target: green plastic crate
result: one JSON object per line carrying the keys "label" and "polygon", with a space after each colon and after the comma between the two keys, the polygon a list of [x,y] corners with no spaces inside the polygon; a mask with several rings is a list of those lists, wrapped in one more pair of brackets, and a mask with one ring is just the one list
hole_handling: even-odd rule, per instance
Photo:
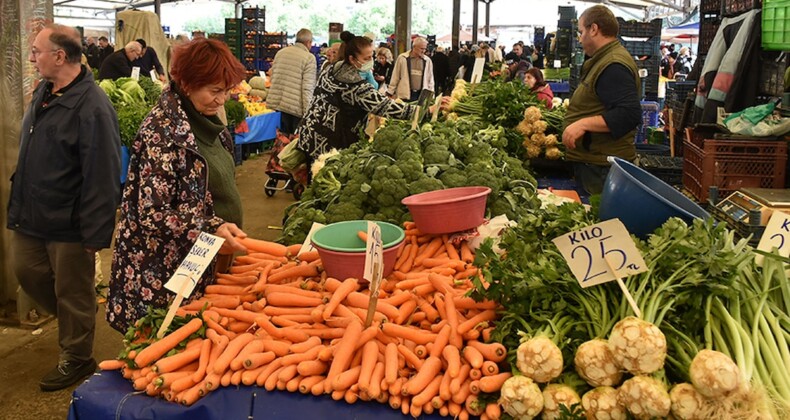
{"label": "green plastic crate", "polygon": [[764,0],[762,16],[762,47],[766,50],[785,51],[790,50],[790,0]]}

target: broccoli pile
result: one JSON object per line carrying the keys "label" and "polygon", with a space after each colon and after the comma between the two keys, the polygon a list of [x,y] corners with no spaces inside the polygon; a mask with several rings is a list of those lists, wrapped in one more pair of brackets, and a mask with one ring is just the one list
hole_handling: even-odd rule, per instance
{"label": "broccoli pile", "polygon": [[286,211],[286,219],[280,241],[289,244],[303,242],[313,222],[326,223],[360,219],[384,221],[399,224],[412,219],[407,209],[400,201],[409,195],[446,188],[469,186],[487,186],[493,190],[488,200],[488,217],[504,214],[515,221],[529,209],[540,207],[535,191],[536,182],[532,174],[519,159],[509,156],[505,150],[508,139],[504,129],[473,119],[462,118],[423,125],[416,130],[411,130],[408,122],[391,121],[376,133],[372,142],[361,141],[327,160],[304,193],[301,200]]}

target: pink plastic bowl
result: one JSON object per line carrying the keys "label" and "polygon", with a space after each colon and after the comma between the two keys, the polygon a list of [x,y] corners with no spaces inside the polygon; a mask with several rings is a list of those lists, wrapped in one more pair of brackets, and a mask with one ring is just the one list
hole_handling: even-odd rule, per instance
{"label": "pink plastic bowl", "polygon": [[457,232],[475,228],[483,223],[484,219],[487,197],[492,190],[487,187],[472,186],[474,187],[463,187],[432,191],[406,197],[402,201],[408,208],[418,228],[422,233],[431,234],[441,234]]}

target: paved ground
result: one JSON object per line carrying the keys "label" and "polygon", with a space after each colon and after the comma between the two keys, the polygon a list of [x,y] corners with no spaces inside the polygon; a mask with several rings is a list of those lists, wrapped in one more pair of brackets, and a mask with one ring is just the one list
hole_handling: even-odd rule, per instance
{"label": "paved ground", "polygon": [[[67,417],[72,392],[76,386],[56,392],[44,393],[39,390],[37,381],[56,364],[58,354],[56,322],[49,322],[39,331],[34,332],[24,329],[0,327],[0,420],[61,420]],[[266,181],[265,169],[268,155],[258,155],[244,161],[243,165],[237,167],[237,180],[243,203],[245,219],[244,229],[252,238],[275,239],[280,232],[269,227],[281,225],[284,208],[294,201],[292,195],[283,191],[275,193],[271,198],[264,196],[263,187]],[[104,309],[101,305],[97,318],[97,332],[95,342],[95,358],[101,360],[114,357],[121,349],[121,335],[106,324],[103,314]],[[111,254],[108,249],[101,252],[103,265],[102,270],[106,280],[109,272]]]}

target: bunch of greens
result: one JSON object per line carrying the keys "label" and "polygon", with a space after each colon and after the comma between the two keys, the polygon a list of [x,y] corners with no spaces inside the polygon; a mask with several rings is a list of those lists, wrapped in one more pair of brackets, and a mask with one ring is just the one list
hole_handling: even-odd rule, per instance
{"label": "bunch of greens", "polygon": [[122,78],[115,80],[104,79],[97,83],[107,95],[117,113],[119,124],[121,141],[124,146],[130,147],[142,122],[160,96],[161,92],[159,85],[147,78],[143,77],[138,81],[131,78]]}
{"label": "bunch of greens", "polygon": [[417,130],[410,130],[407,122],[392,122],[377,132],[372,143],[362,141],[326,160],[324,166],[315,176],[299,202],[290,208],[280,241],[284,243],[302,243],[313,222],[325,223],[361,219],[385,221],[398,224],[411,219],[407,209],[400,201],[406,196],[439,189],[466,186],[488,186],[492,191],[488,200],[488,215],[493,216],[504,214],[514,221],[529,209],[539,205],[535,192],[536,184],[534,177],[523,165],[521,161],[510,156],[501,148],[506,142],[504,130],[482,124],[476,120],[459,120],[424,125]]}
{"label": "bunch of greens", "polygon": [[235,126],[240,123],[245,119],[246,113],[244,105],[240,102],[232,99],[225,102],[224,107],[226,112],[228,124],[230,126]]}

